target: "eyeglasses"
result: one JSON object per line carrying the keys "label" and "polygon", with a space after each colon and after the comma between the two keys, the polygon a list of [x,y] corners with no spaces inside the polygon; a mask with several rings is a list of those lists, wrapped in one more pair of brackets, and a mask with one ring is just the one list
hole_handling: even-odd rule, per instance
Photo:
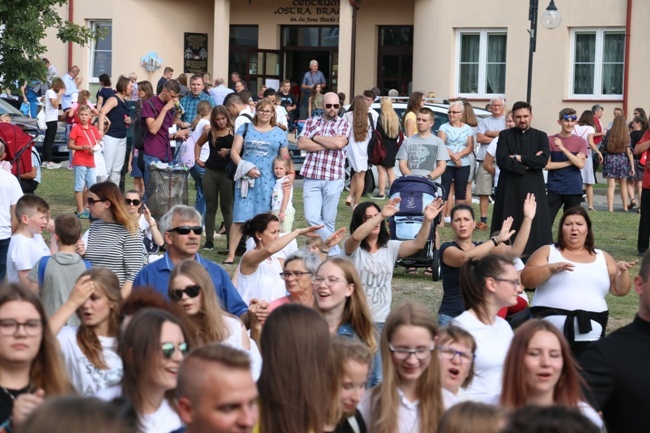
{"label": "eyeglasses", "polygon": [[325,278],[320,276],[316,276],[312,278],[312,282],[317,285],[319,285],[323,283],[324,282],[327,287],[330,287],[334,285],[339,282],[342,282],[347,284],[347,280],[340,278],[331,276]]}
{"label": "eyeglasses", "polygon": [[458,355],[461,364],[471,364],[474,360],[476,356],[474,353],[465,352],[463,351],[459,351],[447,346],[438,346],[438,352],[440,357],[448,360],[452,360]]}
{"label": "eyeglasses", "polygon": [[506,282],[511,283],[516,289],[520,284],[520,280],[518,279],[513,279],[497,278],[493,278],[495,281]]}
{"label": "eyeglasses", "polygon": [[88,197],[86,201],[88,206],[92,206],[96,203],[99,202],[103,202],[108,200],[104,199],[94,199],[90,197]]}
{"label": "eyeglasses", "polygon": [[192,232],[196,235],[201,235],[203,230],[204,229],[200,226],[180,226],[168,230],[168,232],[175,232],[179,234],[180,235],[189,235],[190,232]]}
{"label": "eyeglasses", "polygon": [[284,280],[288,280],[293,277],[295,280],[299,279],[304,275],[312,274],[312,272],[305,271],[307,272],[299,271],[295,271],[291,272],[283,272],[279,273],[280,277]]}
{"label": "eyeglasses", "polygon": [[188,353],[189,349],[188,344],[184,342],[179,344],[176,347],[173,343],[170,342],[161,344],[162,349],[162,353],[165,359],[171,359],[175,352],[177,348],[183,357]]}
{"label": "eyeglasses", "polygon": [[448,111],[448,114],[459,114],[463,112],[460,111]]}
{"label": "eyeglasses", "polygon": [[328,109],[334,108],[335,109],[339,109],[340,107],[340,105],[338,104],[325,104],[325,108]]}
{"label": "eyeglasses", "polygon": [[433,344],[430,348],[418,348],[414,349],[400,348],[395,348],[389,343],[389,348],[393,355],[397,360],[404,361],[408,359],[411,355],[415,355],[418,360],[426,360],[430,358],[435,347]]}
{"label": "eyeglasses", "polygon": [[270,114],[273,112],[270,110],[257,110],[257,113],[264,114]]}
{"label": "eyeglasses", "polygon": [[125,199],[125,203],[128,205],[138,206],[141,204],[141,200],[137,199]]}
{"label": "eyeglasses", "polygon": [[26,322],[18,322],[13,319],[0,319],[0,333],[4,336],[11,336],[15,335],[20,327],[22,326],[26,335],[29,336],[35,336],[39,335],[42,331],[42,321],[37,319],[25,321]]}
{"label": "eyeglasses", "polygon": [[175,289],[170,291],[170,297],[173,301],[177,302],[181,300],[184,293],[190,298],[196,298],[199,294],[201,290],[200,285],[192,285],[185,287],[185,289]]}
{"label": "eyeglasses", "polygon": [[563,120],[567,121],[572,120],[570,121],[575,121],[577,120],[577,116],[575,115],[564,115],[562,116]]}

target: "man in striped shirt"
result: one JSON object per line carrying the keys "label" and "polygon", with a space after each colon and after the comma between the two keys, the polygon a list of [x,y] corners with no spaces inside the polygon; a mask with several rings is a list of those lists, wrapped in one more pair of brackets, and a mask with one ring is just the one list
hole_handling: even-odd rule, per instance
{"label": "man in striped shirt", "polygon": [[[340,107],[339,99],[337,93],[329,92],[324,95],[323,104],[324,111],[321,116],[307,119],[298,141],[298,148],[308,153],[300,173],[304,176],[303,194],[305,217],[309,226],[324,225],[317,233],[325,241],[335,230],[335,223],[340,195],[344,188],[346,149],[350,134],[350,125],[347,120],[338,116],[338,111]],[[338,255],[340,249],[336,246],[330,250],[330,255]]]}

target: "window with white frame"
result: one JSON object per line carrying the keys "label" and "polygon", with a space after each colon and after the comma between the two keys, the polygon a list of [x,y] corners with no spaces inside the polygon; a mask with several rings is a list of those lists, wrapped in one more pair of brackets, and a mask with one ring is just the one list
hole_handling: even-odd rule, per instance
{"label": "window with white frame", "polygon": [[457,93],[463,96],[478,96],[505,95],[506,65],[507,33],[501,29],[484,29],[482,30],[457,30],[457,56],[458,60]]}
{"label": "window with white frame", "polygon": [[90,62],[91,80],[95,82],[101,74],[107,74],[112,77],[112,21],[108,20],[103,20],[99,21],[90,21],[89,24],[91,29],[94,33],[98,30],[102,31],[107,35],[103,38],[99,38],[91,42],[90,47]]}
{"label": "window with white frame", "polygon": [[577,98],[619,99],[623,95],[625,34],[624,29],[572,29],[571,34],[571,68],[570,95]]}

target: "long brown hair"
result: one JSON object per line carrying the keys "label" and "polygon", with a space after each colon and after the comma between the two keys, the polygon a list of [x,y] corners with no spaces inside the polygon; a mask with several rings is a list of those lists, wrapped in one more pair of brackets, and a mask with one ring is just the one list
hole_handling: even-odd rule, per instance
{"label": "long brown hair", "polygon": [[[122,299],[121,288],[117,276],[113,272],[108,269],[100,267],[94,267],[81,274],[79,278],[86,276],[90,276],[92,281],[96,286],[108,299],[110,303],[110,314],[108,320],[108,335],[114,337],[118,334],[119,328],[119,309]],[[78,328],[76,336],[77,342],[82,352],[94,366],[100,369],[108,369],[109,367],[105,362],[101,343],[93,328],[86,325],[82,322]]]}
{"label": "long brown hair", "polygon": [[368,120],[368,111],[366,107],[365,99],[361,94],[354,97],[352,104],[352,118],[353,134],[355,142],[363,142],[367,138],[369,129]]}
{"label": "long brown hair", "polygon": [[525,378],[527,373],[524,361],[531,340],[537,332],[544,331],[552,333],[558,340],[561,348],[563,364],[559,379],[554,389],[553,398],[555,404],[572,407],[577,407],[584,398],[581,389],[582,380],[578,371],[577,362],[573,359],[571,350],[565,338],[557,328],[548,322],[538,319],[531,319],[519,327],[516,331],[507,354],[504,365],[503,383],[500,401],[501,406],[511,409],[522,407],[527,405],[528,392]]}
{"label": "long brown hair", "polygon": [[128,213],[124,200],[124,199],[118,186],[109,181],[107,181],[94,184],[89,189],[89,191],[97,195],[100,200],[105,200],[110,202],[110,209],[115,222],[125,227],[130,233],[138,233],[139,227],[137,220],[135,217]]}
{"label": "long brown hair", "polygon": [[615,116],[612,127],[608,132],[607,152],[614,154],[626,152],[630,142],[629,131],[627,127],[625,118],[622,116]]}
{"label": "long brown hair", "polygon": [[211,145],[216,146],[218,135],[217,116],[221,115],[225,116],[226,122],[227,122],[226,127],[232,135],[232,132],[234,125],[231,116],[226,107],[222,105],[218,105],[213,108],[210,117],[210,124],[212,141]]}
{"label": "long brown hair", "polygon": [[478,319],[483,323],[489,323],[490,319],[487,312],[488,291],[485,287],[487,278],[497,278],[505,272],[505,265],[512,265],[512,261],[501,255],[492,254],[480,259],[473,258],[467,261],[462,265],[460,272],[460,283],[461,293],[466,309],[474,311]]}
{"label": "long brown hair", "polygon": [[473,107],[469,102],[463,102],[463,106],[464,110],[462,115],[461,122],[466,124],[472,127],[477,127],[478,123]]}
{"label": "long brown hair", "polygon": [[[399,379],[397,370],[394,365],[391,351],[389,345],[394,334],[399,327],[405,325],[423,327],[429,331],[431,339],[435,340],[438,333],[436,321],[428,310],[420,304],[410,302],[401,305],[391,311],[385,323],[381,338],[381,352],[383,372],[383,382],[372,390],[372,423],[368,430],[377,433],[393,433],[398,431],[397,421],[398,417],[399,398],[397,393]],[[428,367],[418,379],[416,390],[419,401],[418,411],[420,432],[435,432],[440,418],[444,410],[441,388],[440,368],[438,356],[432,356]]]}
{"label": "long brown hair", "polygon": [[320,432],[325,424],[329,405],[334,394],[332,375],[332,359],[329,329],[325,320],[314,309],[297,304],[286,304],[275,309],[268,317],[263,328],[261,338],[261,353],[264,360],[258,386],[260,397],[260,410],[259,429],[260,433],[297,433]]}
{"label": "long brown hair", "polygon": [[53,396],[66,394],[74,392],[60,355],[56,338],[52,333],[46,313],[37,295],[17,284],[5,284],[0,287],[0,306],[12,301],[20,301],[32,304],[37,311],[42,323],[42,336],[40,346],[35,358],[31,361],[30,376],[30,383],[37,389],[44,389],[46,396]]}
{"label": "long brown hair", "polygon": [[190,331],[196,340],[197,344],[201,345],[221,342],[230,336],[230,332],[224,320],[224,312],[220,306],[215,293],[215,287],[206,269],[200,264],[193,260],[185,260],[176,265],[173,269],[170,275],[168,289],[168,295],[172,293],[172,282],[177,276],[182,275],[187,277],[200,287],[202,298],[200,311],[196,315],[187,317]]}

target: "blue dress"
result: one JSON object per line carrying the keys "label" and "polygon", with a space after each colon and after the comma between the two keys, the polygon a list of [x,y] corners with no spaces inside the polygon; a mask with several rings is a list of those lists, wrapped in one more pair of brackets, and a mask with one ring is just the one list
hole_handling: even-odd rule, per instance
{"label": "blue dress", "polygon": [[[242,223],[261,213],[271,211],[271,200],[273,189],[276,179],[273,172],[273,159],[278,156],[281,148],[288,146],[287,133],[276,127],[267,132],[261,132],[256,129],[253,124],[249,123],[243,146],[244,151],[242,159],[254,164],[262,175],[255,179],[254,186],[248,189],[246,198],[241,196],[240,181],[236,182],[233,212],[233,222]],[[242,125],[235,133],[242,136],[246,125]]]}

